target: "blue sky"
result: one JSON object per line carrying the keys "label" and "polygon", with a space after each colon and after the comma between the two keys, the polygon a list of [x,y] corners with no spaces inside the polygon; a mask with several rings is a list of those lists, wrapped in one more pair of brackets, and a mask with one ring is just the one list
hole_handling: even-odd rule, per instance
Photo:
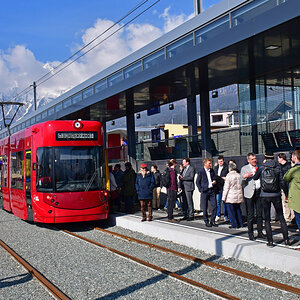
{"label": "blue sky", "polygon": [[[36,58],[43,61],[54,60],[62,60],[71,55],[70,49],[74,43],[80,43],[81,34],[86,28],[91,27],[98,18],[116,21],[137,4],[140,3],[140,0],[90,0],[86,1],[78,0],[43,0],[39,1],[35,0],[13,0],[9,1],[1,1],[0,22],[0,49],[5,50],[20,44],[24,45],[34,53]],[[138,18],[135,23],[149,23],[161,28],[163,25],[163,19],[158,17],[163,12],[165,8],[170,6],[170,13],[178,15],[181,14],[189,15],[193,13],[194,7],[194,0],[172,0],[174,1],[161,0],[148,12]],[[219,1],[220,0],[204,0],[203,4],[205,8]]]}
{"label": "blue sky", "polygon": [[[41,0],[12,0],[8,1],[1,1],[0,20],[0,98],[9,99],[38,79],[98,35],[142,1],[140,0]],[[115,35],[58,75],[38,87],[38,97],[54,98],[58,96],[131,53],[194,16],[194,0],[162,0],[153,7]],[[221,0],[203,0],[204,10]],[[150,0],[138,11],[141,11],[156,0]],[[128,17],[123,23],[127,22],[132,17]]]}

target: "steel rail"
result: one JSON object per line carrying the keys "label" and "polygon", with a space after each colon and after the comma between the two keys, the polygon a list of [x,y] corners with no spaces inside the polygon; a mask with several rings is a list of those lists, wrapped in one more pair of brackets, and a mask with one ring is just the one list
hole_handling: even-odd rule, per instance
{"label": "steel rail", "polygon": [[36,269],[20,256],[11,248],[0,239],[0,245],[10,254],[24,267],[28,270],[28,272],[34,276],[37,280],[45,286],[48,290],[56,299],[67,300],[71,299],[52,283],[43,275]]}
{"label": "steel rail", "polygon": [[168,253],[178,256],[197,263],[208,266],[212,268],[220,270],[224,272],[239,276],[259,283],[291,293],[298,295],[300,295],[300,289],[292,286],[277,282],[258,276],[242,271],[238,270],[225,266],[212,262],[202,259],[183,253],[170,249],[157,245],[140,240],[130,237],[98,227],[92,228],[105,233],[110,234],[129,241],[148,246],[148,247],[152,248]]}
{"label": "steel rail", "polygon": [[177,279],[181,281],[197,287],[209,292],[210,293],[216,295],[225,299],[229,299],[236,300],[241,299],[236,297],[215,289],[211,287],[205,285],[198,282],[182,276],[168,270],[152,264],[130,255],[122,252],[118,250],[89,239],[72,232],[67,230],[61,230],[64,232],[68,234],[88,242],[108,250],[114,253],[143,265],[161,273]]}

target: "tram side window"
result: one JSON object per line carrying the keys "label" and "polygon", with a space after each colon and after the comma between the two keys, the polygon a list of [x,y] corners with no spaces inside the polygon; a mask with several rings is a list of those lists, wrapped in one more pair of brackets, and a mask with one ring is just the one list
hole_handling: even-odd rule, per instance
{"label": "tram side window", "polygon": [[11,154],[11,186],[12,188],[23,189],[24,185],[23,183],[24,177],[24,152],[22,151],[18,151],[20,152],[15,152]]}
{"label": "tram side window", "polygon": [[42,192],[53,192],[52,168],[52,166],[53,148],[48,148],[44,147],[46,148],[38,148],[37,151],[37,173],[36,178],[37,182],[36,183],[37,191]]}
{"label": "tram side window", "polygon": [[25,170],[26,182],[27,184],[31,182],[31,150],[27,150],[26,153],[26,157],[25,168],[26,172]]}
{"label": "tram side window", "polygon": [[0,157],[0,158],[2,162],[1,169],[1,186],[3,187],[7,187],[7,156],[5,155],[3,156]]}

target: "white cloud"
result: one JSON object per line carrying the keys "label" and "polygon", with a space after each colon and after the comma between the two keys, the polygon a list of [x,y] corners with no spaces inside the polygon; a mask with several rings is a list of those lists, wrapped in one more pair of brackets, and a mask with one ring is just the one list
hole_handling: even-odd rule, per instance
{"label": "white cloud", "polygon": [[126,31],[127,33],[128,46],[129,46],[131,51],[133,52],[151,42],[159,37],[163,34],[161,30],[158,28],[150,24],[131,24],[127,27]]}
{"label": "white cloud", "polygon": [[186,21],[194,16],[194,14],[187,16],[184,14],[174,15],[169,12],[171,8],[169,5],[159,17],[163,19],[164,21],[164,31],[165,33],[170,31]]}
{"label": "white cloud", "polygon": [[[68,67],[60,73],[38,87],[37,92],[38,99],[45,98],[55,98],[85,80],[116,62],[162,35],[164,33],[174,28],[187,20],[191,16],[179,15],[172,15],[169,13],[170,9],[168,7],[160,17],[164,19],[164,25],[163,30],[151,24],[139,24],[133,23],[123,29],[118,24],[102,36],[84,50],[85,52],[117,29],[121,29],[110,38],[106,40],[94,49]],[[16,93],[29,86],[35,81],[46,73],[50,72],[61,63],[58,61],[41,62],[36,59],[33,52],[24,45],[18,45],[13,48],[5,50],[0,50],[0,93],[7,99],[14,97]],[[74,53],[108,28],[113,25],[113,21],[105,19],[98,19],[93,26],[85,30],[82,34],[82,45],[76,45],[71,49]],[[26,97],[27,103],[31,101],[34,95],[30,94]]]}

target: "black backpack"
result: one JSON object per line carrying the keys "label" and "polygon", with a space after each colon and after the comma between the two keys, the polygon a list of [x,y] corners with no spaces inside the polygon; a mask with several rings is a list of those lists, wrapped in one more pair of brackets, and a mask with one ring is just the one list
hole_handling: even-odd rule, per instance
{"label": "black backpack", "polygon": [[171,185],[170,176],[170,172],[168,168],[167,167],[161,175],[161,182],[163,187],[169,188]]}
{"label": "black backpack", "polygon": [[275,168],[265,166],[264,170],[262,172],[261,182],[261,186],[263,191],[269,193],[273,193],[278,192],[279,188],[278,176],[277,175],[275,171]]}

